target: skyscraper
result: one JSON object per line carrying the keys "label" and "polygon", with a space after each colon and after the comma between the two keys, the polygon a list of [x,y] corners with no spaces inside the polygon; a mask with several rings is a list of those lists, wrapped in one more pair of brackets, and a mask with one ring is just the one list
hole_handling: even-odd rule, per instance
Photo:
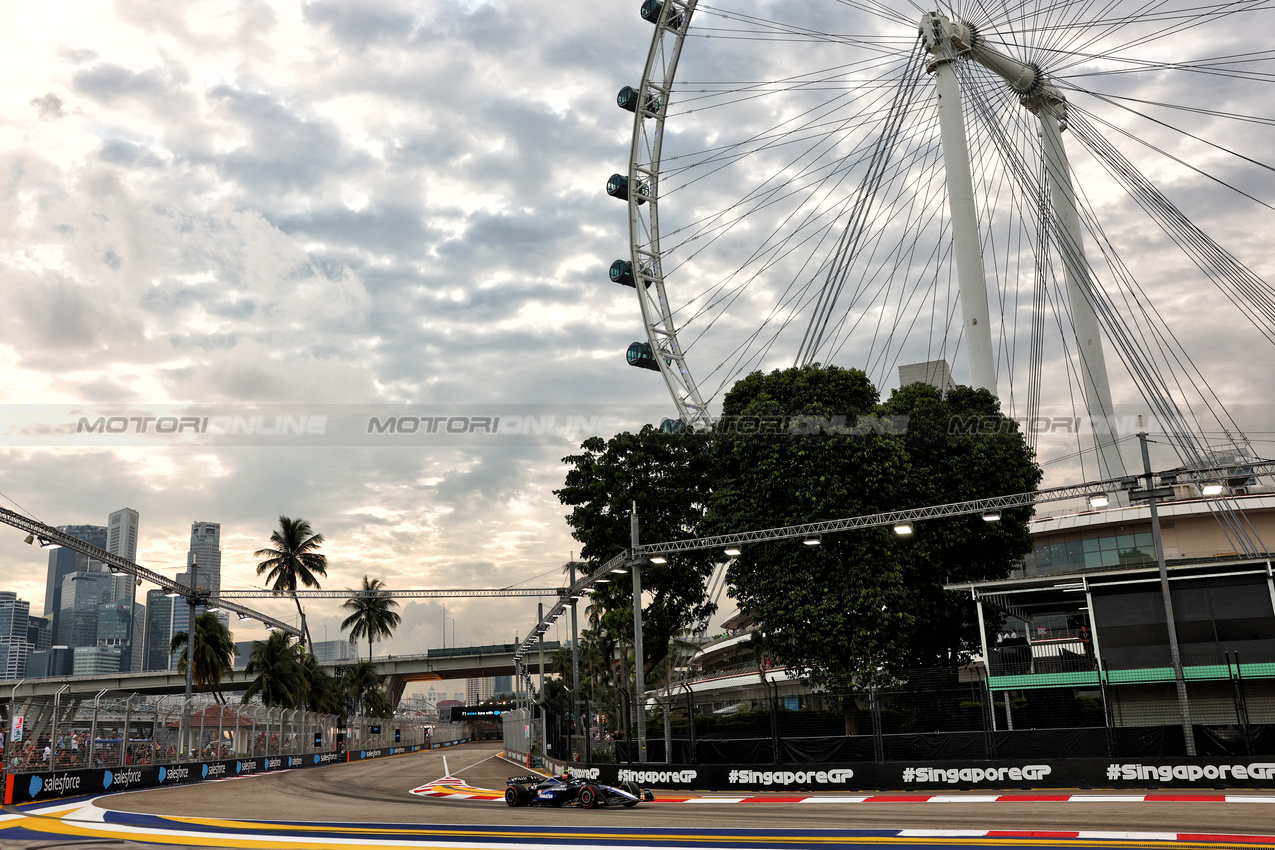
{"label": "skyscraper", "polygon": [[[121,645],[121,670],[125,672],[140,669],[143,621],[138,616],[133,616],[136,600],[137,581],[133,576],[125,574],[115,577],[113,601],[127,604],[130,612],[128,619],[129,631]],[[139,522],[139,514],[136,510],[125,507],[111,513],[108,519],[106,551],[132,562],[136,562]]]}
{"label": "skyscraper", "polygon": [[174,614],[177,608],[185,609],[185,605],[177,605],[181,600],[174,597],[168,597],[163,589],[152,589],[147,592],[145,610],[145,658],[143,670],[168,670],[174,667],[168,650],[174,633],[183,630],[175,627]]}
{"label": "skyscraper", "polygon": [[18,598],[16,592],[0,591],[0,679],[22,679],[26,674],[27,659],[32,648],[27,639],[28,635],[29,603]]}
{"label": "skyscraper", "polygon": [[[187,558],[187,571],[179,574],[176,579],[181,585],[192,586],[191,567],[197,564],[194,584],[214,595],[220,592],[220,575],[221,559],[219,523],[193,522],[191,528],[191,540]],[[174,633],[189,630],[190,611],[183,600],[178,600],[171,614]],[[225,614],[218,616],[226,623]],[[199,608],[196,614],[204,609]]]}
{"label": "skyscraper", "polygon": [[98,620],[100,609],[104,604],[112,603],[115,585],[114,578],[109,572],[78,571],[68,575],[63,579],[60,596],[61,607],[55,615],[54,643],[72,648],[94,646],[97,642]]}
{"label": "skyscraper", "polygon": [[[101,571],[101,565],[84,555],[69,549],[60,547],[50,550],[43,614],[52,617],[53,632],[55,636],[59,633],[59,613],[63,607],[61,596],[65,578],[75,572]],[[58,530],[105,550],[107,543],[107,528],[101,526],[83,525],[58,526]]]}
{"label": "skyscraper", "polygon": [[221,558],[220,541],[220,523],[194,522],[191,527],[191,538],[187,561],[188,572],[197,555],[198,561],[198,584],[214,595],[220,591]]}

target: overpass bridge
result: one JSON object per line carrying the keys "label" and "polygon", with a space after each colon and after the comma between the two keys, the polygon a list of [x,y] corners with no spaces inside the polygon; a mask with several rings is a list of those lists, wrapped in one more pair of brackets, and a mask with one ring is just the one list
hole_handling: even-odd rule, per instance
{"label": "overpass bridge", "polygon": [[[413,682],[465,678],[481,678],[515,674],[514,655],[520,644],[498,644],[428,650],[422,654],[380,656],[372,659],[379,675],[383,677],[393,704],[397,705],[408,684]],[[14,680],[0,680],[0,702],[14,698],[51,697],[61,693],[64,698],[91,698],[102,691],[153,694],[183,694],[185,689],[185,675],[174,670],[84,676]],[[221,682],[221,691],[231,693],[245,691],[253,678],[239,668]],[[319,666],[331,672],[358,662],[345,661],[321,662]],[[561,645],[556,641],[545,641],[544,646],[546,658]]]}

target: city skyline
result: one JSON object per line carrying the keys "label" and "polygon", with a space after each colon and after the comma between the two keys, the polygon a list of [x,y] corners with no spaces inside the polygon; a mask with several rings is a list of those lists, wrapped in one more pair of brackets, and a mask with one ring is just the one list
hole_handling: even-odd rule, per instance
{"label": "city skyline", "polygon": [[[427,4],[389,0],[344,8],[323,2],[156,8],[133,2],[56,1],[0,12],[13,37],[0,104],[0,157],[16,182],[0,204],[11,226],[0,238],[7,308],[0,337],[0,419],[13,423],[0,463],[8,506],[56,526],[94,522],[123,504],[143,515],[137,562],[171,577],[187,569],[190,523],[211,517],[219,523],[223,588],[261,587],[253,552],[266,545],[280,515],[305,518],[326,538],[327,589],[355,589],[366,574],[393,588],[555,586],[578,548],[554,493],[587,428],[525,440],[486,440],[481,433],[408,443],[373,433],[339,445],[315,439],[145,441],[134,434],[84,433],[75,445],[40,441],[100,407],[124,418],[153,406],[208,408],[210,417],[320,416],[328,406],[477,421],[497,407],[529,418],[547,404],[607,435],[675,414],[660,376],[625,364],[625,348],[645,335],[633,289],[610,282],[607,268],[630,251],[627,208],[604,192],[608,176],[627,170],[634,115],[616,106],[616,91],[638,83],[652,34],[634,2],[608,2],[545,29],[543,4],[521,0]],[[1267,344],[1216,295],[1202,296],[1177,273],[1190,263],[1167,251],[1094,161],[1076,165],[1096,204],[1141,246],[1138,271],[1155,284],[1157,307],[1228,404],[1249,404],[1255,446],[1269,449],[1271,376],[1257,368]],[[1172,198],[1265,281],[1275,279],[1275,264],[1247,206],[1219,184],[1243,185],[1259,200],[1275,195],[1268,176],[1250,180],[1238,160],[1212,148],[1203,175],[1145,159]],[[403,627],[376,652],[402,654],[444,644],[512,643],[535,623],[536,600],[402,600]],[[1116,95],[1248,114],[1238,83],[1210,73],[1143,81],[1133,73],[1094,75]],[[52,611],[53,587],[41,598],[47,555],[14,532],[0,535],[0,586]],[[910,41],[917,25],[874,18],[840,4],[808,4],[827,30]],[[1050,484],[1093,478],[1074,456],[1076,410],[1061,396],[1048,400],[1067,447],[1041,455]],[[1220,136],[1216,116],[1199,112],[1192,129],[1260,160],[1268,146],[1256,121]],[[715,327],[744,339],[776,316],[760,297],[737,299]],[[311,635],[340,637],[340,599],[306,604]],[[1112,389],[1122,417],[1149,412],[1137,388],[1112,359]],[[719,81],[712,45],[700,40],[687,52],[687,69]],[[969,381],[963,347],[941,332],[955,382]],[[668,134],[710,149],[713,131],[690,120]],[[1252,33],[1222,39],[1200,55],[1243,55]],[[292,623],[296,613],[288,600],[262,599],[253,606]],[[782,79],[784,58],[757,55],[759,79]],[[1060,356],[1043,363],[1049,390],[1068,387]],[[866,348],[850,345],[833,362],[867,369]],[[763,368],[791,366],[793,352],[775,349]],[[1164,469],[1177,463],[1163,444],[1155,444],[1152,461]],[[232,623],[236,640],[261,638],[265,630]],[[564,641],[570,631],[560,619],[546,638]],[[893,370],[883,369],[882,392],[898,383]]]}

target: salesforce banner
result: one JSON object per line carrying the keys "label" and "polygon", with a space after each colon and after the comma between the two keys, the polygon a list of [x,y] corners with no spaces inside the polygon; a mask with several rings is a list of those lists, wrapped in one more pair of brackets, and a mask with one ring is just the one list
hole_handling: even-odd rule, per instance
{"label": "salesforce banner", "polygon": [[720,765],[608,764],[584,766],[558,763],[551,767],[556,772],[567,771],[573,776],[612,785],[632,781],[642,787],[676,791],[680,790],[809,792],[814,791],[859,792],[885,790],[941,793],[954,790],[1010,790],[1067,787],[1144,789],[1151,788],[1275,788],[1275,760],[1200,758],[1141,759],[1133,760],[1087,758],[1005,762],[926,761],[881,763],[866,762],[828,765]]}
{"label": "salesforce banner", "polygon": [[348,755],[343,751],[316,754],[279,756],[154,766],[137,766],[42,772],[34,774],[9,774],[4,779],[3,801],[6,805],[73,796],[185,784],[232,777],[303,768],[346,761]]}
{"label": "salesforce banner", "polygon": [[425,745],[382,747],[348,751],[348,761],[352,762],[417,752],[429,748]]}

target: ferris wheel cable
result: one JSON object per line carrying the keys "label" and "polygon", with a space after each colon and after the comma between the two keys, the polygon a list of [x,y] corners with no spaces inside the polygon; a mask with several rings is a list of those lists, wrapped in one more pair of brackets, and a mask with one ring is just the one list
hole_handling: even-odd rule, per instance
{"label": "ferris wheel cable", "polygon": [[[870,295],[874,291],[884,294],[905,265],[906,258],[913,256],[922,232],[941,212],[941,207],[931,207],[920,215],[912,215],[912,210],[928,192],[916,189],[917,185],[942,184],[940,152],[934,145],[918,151],[926,156],[923,165],[922,177],[901,168],[892,175],[889,187],[893,193],[888,206],[890,210],[886,224],[898,218],[913,225],[905,230],[896,243],[896,248],[887,255],[894,257],[893,262],[881,267],[881,273],[871,278],[863,277],[843,310],[833,330],[832,341],[827,347],[834,357],[870,311],[859,311],[854,322],[847,327],[847,322],[863,299],[873,304],[877,297]],[[885,227],[881,227],[869,245],[867,255],[859,259],[860,264],[871,267],[876,264],[876,254],[884,239]],[[938,116],[932,113],[928,118],[931,132]],[[898,157],[900,165],[907,165],[913,157]],[[903,193],[909,196],[906,201],[898,200]],[[909,232],[913,235],[910,241],[905,238]]]}
{"label": "ferris wheel cable", "polygon": [[[1214,411],[1222,411],[1233,429],[1243,435],[1242,431],[1221,402],[1189,355],[1180,344],[1174,340],[1175,345],[1171,348],[1172,357],[1177,367],[1173,374],[1191,374],[1200,375],[1200,381],[1208,391],[1204,395],[1208,398],[1213,398],[1209,408]],[[1146,306],[1140,308],[1145,312],[1150,314],[1158,325],[1164,327],[1168,327],[1156,310],[1153,302],[1143,296],[1143,300]]]}
{"label": "ferris wheel cable", "polygon": [[[1275,207],[1230,184],[1225,181],[1187,163],[1180,158],[1121,128],[1104,119],[1077,106],[1075,110],[1089,115],[1092,119],[1101,123],[1169,159],[1249,199],[1271,211],[1275,211]],[[1275,172],[1275,167],[1203,138],[1186,130],[1177,127],[1122,104],[1112,102],[1100,94],[1089,92],[1094,97],[1148,121],[1174,131],[1219,151],[1268,171]]]}
{"label": "ferris wheel cable", "polygon": [[[775,142],[788,143],[794,126],[798,128],[813,126],[817,127],[828,126],[809,121],[805,124],[793,124],[799,119],[836,108],[835,103],[843,98],[836,98],[830,102],[826,101],[804,112],[726,148],[741,156],[751,155],[760,150],[768,150],[775,146]],[[857,120],[862,118],[864,110],[854,115],[840,119],[835,124],[848,129]],[[760,139],[769,141],[759,148],[750,149],[744,146]],[[738,160],[734,157],[718,168],[707,173],[712,174],[726,165],[733,164]],[[720,157],[712,157],[708,162],[721,163]],[[817,138],[826,139],[826,134],[820,134]],[[681,186],[675,186],[669,192],[676,191]],[[696,179],[703,179],[704,175],[699,175]],[[787,127],[787,131],[782,130]]]}
{"label": "ferris wheel cable", "polygon": [[[742,216],[737,217],[731,224],[743,220],[744,216],[740,215]],[[746,261],[744,265],[739,268],[741,269],[749,264],[748,263],[752,261],[750,260],[751,261]],[[702,235],[702,230],[701,233],[696,235],[698,236],[694,237],[691,238],[696,238],[699,236],[698,235]],[[754,211],[758,208],[755,207],[753,211]],[[763,243],[763,247],[765,247],[765,243]],[[738,269],[737,272],[739,271]]]}
{"label": "ferris wheel cable", "polygon": [[[890,181],[883,185],[879,181],[872,193],[878,195],[888,186],[892,194],[889,208],[896,211],[887,215],[887,222],[898,214],[907,212],[907,206],[901,206],[899,199],[900,191],[907,191],[908,187],[901,181],[901,177],[908,174],[907,169],[914,159],[908,155],[901,155],[901,157],[895,157],[896,166],[891,166],[887,172]],[[869,265],[873,265],[873,259],[880,243],[885,227],[877,228],[877,230],[871,241],[866,243],[858,242],[861,246],[866,245],[867,249],[866,260],[858,260]],[[845,310],[840,312],[843,319],[839,320],[838,325],[841,324],[857,304],[862,295],[864,279],[862,279],[857,292],[853,294]],[[843,266],[853,257],[860,257],[863,253],[863,247],[858,247],[849,252],[841,251]],[[910,140],[910,133],[907,139],[901,137],[899,133],[895,130],[893,144],[896,148],[901,141]],[[834,328],[834,340],[840,332],[839,328]],[[816,352],[817,344],[811,348],[811,353]],[[895,260],[895,269],[898,269],[898,260]],[[899,243],[900,247],[904,245],[903,241]],[[813,357],[807,357],[807,363]],[[843,271],[843,286],[844,284],[844,269]]]}
{"label": "ferris wheel cable", "polygon": [[741,220],[742,220],[742,219],[741,218]]}
{"label": "ferris wheel cable", "polygon": [[[1108,102],[1115,106],[1121,106],[1115,101],[1124,101],[1210,117],[1275,127],[1275,118],[1247,115],[1240,115],[1230,112],[1225,112],[1193,106],[1189,106],[1161,101],[1155,101],[1108,93],[1101,93],[1077,88],[1076,90]],[[1267,169],[1271,167],[1263,164]]]}
{"label": "ferris wheel cable", "polygon": [[[754,137],[745,142],[764,141],[762,145],[752,148],[744,148],[744,142],[707,150],[714,155],[675,168],[661,174],[665,179],[669,176],[685,176],[684,182],[676,183],[661,194],[665,197],[709,177],[747,157],[763,152],[776,151],[784,147],[811,142],[822,142],[833,148],[837,141],[831,128],[835,128],[842,135],[854,132],[866,124],[876,123],[875,115],[866,109],[833,122],[808,123],[786,132],[768,132],[760,138]],[[799,152],[800,156],[778,172],[785,173],[798,161],[819,146],[812,145]],[[812,135],[797,135],[797,129],[810,132]],[[682,154],[677,159],[686,159],[695,154]]]}
{"label": "ferris wheel cable", "polygon": [[[839,295],[844,288],[848,272],[848,252],[853,252],[862,237],[862,231],[872,210],[872,204],[898,137],[905,113],[902,107],[904,100],[915,88],[919,80],[917,73],[912,72],[899,81],[884,127],[878,136],[868,163],[868,171],[861,188],[854,193],[855,202],[842,235],[833,253],[837,258],[829,272],[821,291],[820,297],[797,352],[795,365],[808,365],[819,348],[829,317]],[[914,48],[914,59],[919,57]]]}
{"label": "ferris wheel cable", "polygon": [[[1275,329],[1258,324],[1253,313],[1244,309],[1245,303],[1275,327],[1275,291],[1250,270],[1215,243],[1196,227],[1164,196],[1119,155],[1106,139],[1089,128],[1085,128],[1085,142],[1108,168],[1108,172],[1117,178],[1162,228],[1181,245],[1196,264],[1270,341],[1275,342]],[[1232,283],[1230,290],[1221,284],[1227,281]]]}
{"label": "ferris wheel cable", "polygon": [[[1175,36],[1210,22],[1210,18],[1196,15],[1177,20],[1173,25],[1164,27],[1152,33],[1143,34],[1125,42],[1112,45],[1104,45],[1100,54],[1115,53],[1155,42],[1171,36]],[[1076,62],[1096,58],[1088,53],[1089,48],[1098,43],[1105,37],[1119,30],[1120,26],[1112,25],[1105,34],[1096,34],[1079,45],[1073,45],[1067,52],[1073,54],[1073,62],[1057,66],[1050,62],[1049,71],[1055,76],[1062,76],[1067,68],[1074,66]],[[1233,8],[1220,13],[1219,17],[1228,17],[1243,11],[1252,11],[1263,8],[1266,4],[1261,0],[1256,1],[1224,4]]]}

